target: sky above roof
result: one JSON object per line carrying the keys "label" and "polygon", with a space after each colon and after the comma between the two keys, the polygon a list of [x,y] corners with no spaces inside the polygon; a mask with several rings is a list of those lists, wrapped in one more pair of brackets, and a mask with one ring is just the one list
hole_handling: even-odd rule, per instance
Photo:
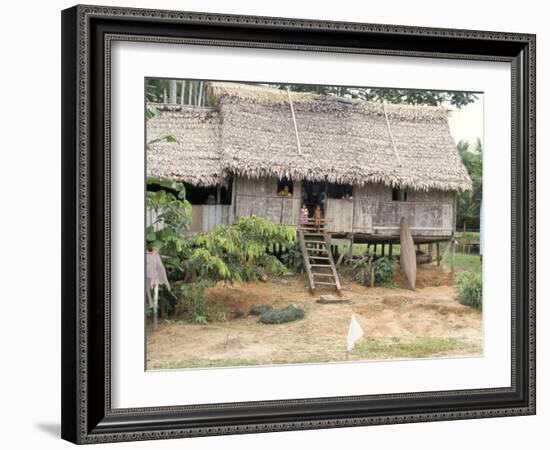
{"label": "sky above roof", "polygon": [[483,100],[484,102],[483,94],[477,94],[478,98],[475,102],[471,103],[460,109],[450,106],[451,112],[449,119],[449,125],[451,134],[456,144],[461,140],[470,142],[472,146],[478,137],[483,143]]}

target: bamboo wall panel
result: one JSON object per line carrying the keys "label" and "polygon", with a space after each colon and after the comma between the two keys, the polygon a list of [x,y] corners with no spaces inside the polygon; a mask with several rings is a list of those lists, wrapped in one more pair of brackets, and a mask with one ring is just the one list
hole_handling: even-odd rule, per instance
{"label": "bamboo wall panel", "polygon": [[353,227],[353,231],[356,232],[368,233],[372,232],[372,223],[373,203],[369,199],[365,198],[358,198],[354,196]]}
{"label": "bamboo wall panel", "polygon": [[265,218],[270,221],[274,223],[280,223],[281,219],[282,210],[283,198],[279,197],[268,197],[266,200],[266,205]]}
{"label": "bamboo wall panel", "polygon": [[230,205],[202,205],[202,231],[207,233],[216,227],[223,224],[227,225],[229,222],[229,211]]}
{"label": "bamboo wall panel", "polygon": [[353,224],[353,202],[347,200],[327,198],[325,219],[328,221],[326,227],[327,231],[336,232],[352,232]]}
{"label": "bamboo wall panel", "polygon": [[281,198],[282,202],[281,222],[280,223],[288,225],[297,225],[298,223],[301,199],[299,198]]}

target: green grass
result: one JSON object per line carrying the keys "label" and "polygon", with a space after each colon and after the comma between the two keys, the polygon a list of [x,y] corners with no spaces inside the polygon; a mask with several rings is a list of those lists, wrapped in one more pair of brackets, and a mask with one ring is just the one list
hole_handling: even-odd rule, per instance
{"label": "green grass", "polygon": [[[457,273],[469,270],[476,270],[481,268],[481,260],[479,255],[472,253],[466,253],[455,251],[455,268]],[[353,254],[356,256],[361,256],[367,251],[367,244],[354,244],[353,249]],[[449,266],[451,265],[451,251],[449,250],[444,260],[442,260],[442,264]],[[400,246],[394,243],[392,256],[400,256]],[[479,233],[468,232],[468,239],[475,240],[479,240]],[[441,242],[440,247],[441,255],[443,256],[445,252],[447,244]],[[427,244],[421,244],[421,250],[427,252]],[[378,245],[376,254],[381,256],[381,245]],[[386,256],[388,256],[388,248],[386,245]],[[460,250],[460,245],[457,245],[457,250]],[[435,259],[435,245],[434,247],[434,261]],[[460,242],[460,236],[456,239]]]}
{"label": "green grass", "polygon": [[[447,353],[459,351],[464,354],[481,354],[481,348],[478,344],[453,338],[429,337],[424,337],[408,343],[397,343],[385,344],[375,340],[363,340],[357,343],[351,354],[354,360],[368,360],[422,358],[434,356],[440,356]],[[337,352],[330,352],[332,357],[328,354],[311,354],[293,359],[276,359],[268,362],[246,359],[212,359],[192,358],[187,360],[171,362],[155,365],[148,365],[148,370],[187,369],[200,368],[211,368],[268,365],[297,364],[304,364],[345,361],[345,348],[342,344],[341,348],[333,349]]]}
{"label": "green grass", "polygon": [[460,245],[469,243],[473,241],[475,242],[479,242],[480,238],[480,233],[478,232],[457,232],[456,234],[457,240],[459,244]]}
{"label": "green grass", "polygon": [[[455,252],[455,269],[457,273],[459,273],[470,270],[481,270],[481,260],[479,256],[474,254],[463,253]],[[441,263],[451,266],[451,253],[449,252],[446,257]]]}
{"label": "green grass", "polygon": [[148,370],[178,369],[195,368],[213,368],[226,367],[247,366],[251,366],[260,364],[258,361],[245,359],[212,359],[193,358],[181,361],[165,363],[157,365],[148,365]]}
{"label": "green grass", "polygon": [[366,340],[358,343],[353,350],[352,354],[358,356],[362,356],[368,359],[388,359],[419,358],[433,356],[443,353],[462,350],[466,353],[472,353],[481,352],[479,345],[453,338],[428,337],[424,337],[409,343],[404,343],[384,344],[374,340]]}

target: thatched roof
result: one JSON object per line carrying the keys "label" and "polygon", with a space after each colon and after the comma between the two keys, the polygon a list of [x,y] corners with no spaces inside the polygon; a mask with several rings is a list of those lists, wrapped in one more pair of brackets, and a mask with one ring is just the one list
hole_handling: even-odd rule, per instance
{"label": "thatched roof", "polygon": [[[196,145],[211,156],[217,153],[220,167],[226,172],[253,177],[274,176],[278,178],[287,177],[297,180],[304,179],[359,185],[378,183],[414,189],[437,189],[458,191],[471,189],[471,181],[457,151],[449,130],[446,110],[442,108],[402,105],[393,105],[357,100],[348,100],[308,93],[291,93],[300,145],[299,149],[287,91],[260,86],[231,83],[209,83],[209,92],[218,104],[221,141],[219,147],[206,151],[207,143],[204,134],[196,137]],[[195,150],[189,147],[185,149],[185,163],[191,158],[200,165],[203,157],[201,153],[195,156]],[[197,125],[186,125],[187,132],[194,131]],[[170,162],[173,172],[180,163]],[[175,146],[172,152],[183,151],[181,143],[176,151]],[[152,153],[148,158],[148,162],[156,157]],[[208,139],[208,144],[213,144],[215,139]],[[213,162],[207,169],[216,167]]]}
{"label": "thatched roof", "polygon": [[147,122],[147,142],[167,136],[174,136],[178,142],[161,141],[149,145],[147,152],[147,175],[160,176],[201,186],[208,186],[220,184],[224,182],[223,172],[220,160],[221,143],[220,138],[220,113],[212,108],[196,108],[177,105],[171,105],[149,104],[158,110],[159,114]]}

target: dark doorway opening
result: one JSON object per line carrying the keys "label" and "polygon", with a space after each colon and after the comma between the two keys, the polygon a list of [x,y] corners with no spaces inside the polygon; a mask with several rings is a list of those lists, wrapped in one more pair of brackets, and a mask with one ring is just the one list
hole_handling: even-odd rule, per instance
{"label": "dark doorway opening", "polygon": [[303,201],[306,205],[308,209],[310,217],[312,216],[315,209],[318,204],[321,208],[322,213],[324,217],[325,212],[327,189],[327,183],[325,182],[308,181],[304,180],[302,183],[302,189]]}

